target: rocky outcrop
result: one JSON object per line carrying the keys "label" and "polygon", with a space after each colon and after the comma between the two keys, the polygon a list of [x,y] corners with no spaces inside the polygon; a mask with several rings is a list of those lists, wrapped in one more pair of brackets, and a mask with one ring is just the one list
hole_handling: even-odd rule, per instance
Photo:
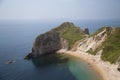
{"label": "rocky outcrop", "polygon": [[6,64],[11,64],[16,62],[16,60],[8,60],[8,61],[4,63]]}
{"label": "rocky outcrop", "polygon": [[89,29],[87,28],[84,29],[85,34],[88,34],[89,36]]}
{"label": "rocky outcrop", "polygon": [[59,32],[53,31],[52,30],[48,32],[40,35],[36,38],[32,48],[32,52],[28,54],[25,58],[27,59],[31,58],[35,58],[43,55],[55,53],[57,51],[61,49],[66,49],[67,51],[68,47],[68,43],[67,40],[66,40],[59,35],[61,34],[57,33]]}
{"label": "rocky outcrop", "polygon": [[26,59],[39,57],[43,55],[55,53],[57,51],[61,49],[62,50],[67,50],[72,48],[75,42],[87,36],[84,35],[86,35],[83,30],[82,30],[78,27],[73,24],[74,23],[68,22],[64,22],[64,23],[57,27],[45,33],[38,36],[35,40],[32,48],[32,52],[28,54],[25,58]]}

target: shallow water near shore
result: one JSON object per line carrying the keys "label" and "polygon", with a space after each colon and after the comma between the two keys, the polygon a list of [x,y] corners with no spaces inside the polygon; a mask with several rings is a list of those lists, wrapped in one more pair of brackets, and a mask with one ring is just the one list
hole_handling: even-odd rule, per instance
{"label": "shallow water near shore", "polygon": [[[54,70],[48,70],[49,78],[50,78],[54,80],[62,80],[60,79],[65,80],[100,80],[100,76],[94,72],[94,70],[89,66],[91,65],[89,65],[78,58],[74,57],[64,54],[53,54],[51,55],[47,55],[49,56],[42,57],[39,59],[33,59],[32,62],[35,66],[36,67],[40,69],[43,68],[47,69],[51,68]],[[52,77],[54,77],[57,76],[55,79]],[[44,75],[44,77],[43,80],[45,77]]]}
{"label": "shallow water near shore", "polygon": [[45,56],[38,59],[26,60],[17,60],[16,63],[9,64],[2,66],[0,66],[2,68],[0,74],[0,80],[50,80],[48,79],[55,80],[98,80],[100,79],[99,75],[94,72],[94,70],[92,70],[88,64],[84,62],[77,58],[73,57],[63,54],[61,55],[62,54],[54,54],[46,56]]}
{"label": "shallow water near shore", "polygon": [[[40,58],[42,59],[24,60],[24,58],[31,50],[32,46],[32,45],[36,36],[49,30],[53,28],[54,27],[58,26],[59,23],[26,23],[19,23],[19,24],[15,22],[12,23],[0,22],[0,80],[97,80],[100,78],[91,67],[91,66],[86,63],[83,61],[77,58],[69,56],[64,54],[60,55],[50,55],[46,57]],[[8,62],[10,60],[15,61],[14,63],[10,64],[6,64],[7,60]]]}

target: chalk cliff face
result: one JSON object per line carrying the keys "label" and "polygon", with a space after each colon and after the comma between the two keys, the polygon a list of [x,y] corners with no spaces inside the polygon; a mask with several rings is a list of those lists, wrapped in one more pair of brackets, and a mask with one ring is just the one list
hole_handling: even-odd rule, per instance
{"label": "chalk cliff face", "polygon": [[86,28],[85,27],[84,32],[89,35],[89,30],[90,29]]}
{"label": "chalk cliff face", "polygon": [[104,27],[100,29],[96,31],[96,32],[82,40],[78,41],[75,47],[76,47],[74,51],[80,51],[89,53],[95,55],[100,55],[102,59],[102,60],[109,61],[111,63],[119,63],[120,65],[120,30],[119,26],[118,28],[106,27]]}
{"label": "chalk cliff face", "polygon": [[57,51],[61,49],[68,50],[76,51],[80,51],[87,52],[94,55],[100,54],[102,59],[106,61],[108,61],[112,63],[120,62],[120,28],[105,27],[101,28],[94,33],[90,35],[88,35],[89,31],[87,28],[86,31],[81,30],[80,28],[75,26],[74,24],[69,22],[65,22],[59,26],[45,33],[40,35],[35,39],[32,49],[31,53],[30,53],[25,57],[26,59],[40,57],[38,56],[49,54],[55,53]]}
{"label": "chalk cliff face", "polygon": [[[32,58],[40,57],[40,56],[54,53],[59,50],[62,49],[66,50],[70,49],[70,45],[71,47],[75,42],[76,41],[80,39],[79,37],[84,37],[85,34],[84,31],[83,31],[79,28],[74,25],[75,24],[68,22],[66,22],[62,24],[56,28],[49,31],[45,33],[38,36],[37,37],[34,42],[33,44],[32,51],[32,52],[28,54],[25,58],[27,59]],[[75,38],[77,37],[73,35],[78,35],[78,38]]]}
{"label": "chalk cliff face", "polygon": [[91,49],[94,50],[98,47],[99,47],[99,44],[100,46],[103,41],[104,43],[104,41],[107,36],[106,29],[104,29],[104,30],[97,34],[91,37],[89,37],[84,40],[78,44],[78,49],[77,47],[78,50],[86,52]]}

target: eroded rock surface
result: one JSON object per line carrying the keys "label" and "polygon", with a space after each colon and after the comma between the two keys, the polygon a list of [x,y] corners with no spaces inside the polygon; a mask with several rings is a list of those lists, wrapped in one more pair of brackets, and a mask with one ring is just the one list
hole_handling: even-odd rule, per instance
{"label": "eroded rock surface", "polygon": [[59,33],[51,30],[51,31],[48,32],[40,35],[37,37],[34,43],[32,48],[32,52],[27,55],[26,57],[27,59],[32,58],[38,57],[43,55],[55,53],[57,51],[61,49],[68,49],[68,43],[66,39],[65,41],[65,39],[61,37]]}

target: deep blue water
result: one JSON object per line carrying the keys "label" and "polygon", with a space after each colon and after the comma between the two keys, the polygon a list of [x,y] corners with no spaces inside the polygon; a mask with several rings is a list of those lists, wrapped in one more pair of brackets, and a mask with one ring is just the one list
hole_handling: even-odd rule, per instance
{"label": "deep blue water", "polygon": [[[32,22],[28,21],[21,22],[15,21],[0,21],[0,80],[97,80],[97,76],[94,71],[92,71],[87,63],[85,63],[82,61],[78,59],[64,55],[52,55],[45,58],[43,58],[39,60],[24,60],[24,58],[31,50],[32,45],[34,40],[36,36],[49,30],[61,24],[62,21],[47,22],[35,21]],[[112,21],[111,20],[109,21],[73,21],[76,25],[81,27],[83,29],[87,27],[90,29],[90,33],[94,32],[94,31],[102,26],[120,26],[120,21],[116,20]],[[15,60],[16,62],[12,64],[5,64],[6,60],[7,62],[9,60]]]}

